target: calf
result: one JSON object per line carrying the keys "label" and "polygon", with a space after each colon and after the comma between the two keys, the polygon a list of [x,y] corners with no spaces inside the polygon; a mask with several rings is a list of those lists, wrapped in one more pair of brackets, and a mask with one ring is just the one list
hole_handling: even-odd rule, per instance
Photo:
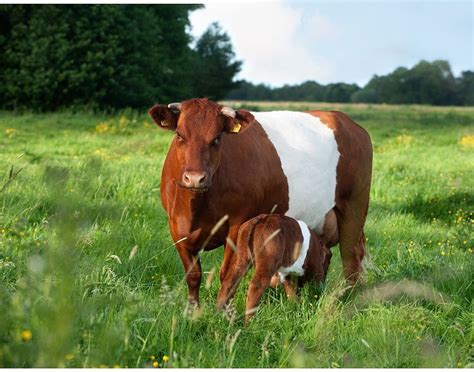
{"label": "calf", "polygon": [[236,291],[241,279],[246,273],[251,265],[255,264],[255,273],[248,288],[245,317],[245,323],[253,315],[265,290],[270,286],[272,277],[277,273],[284,286],[287,296],[291,298],[295,297],[295,289],[288,275],[295,273],[298,277],[298,285],[300,286],[309,281],[322,282],[325,278],[331,257],[331,253],[314,231],[310,229],[305,223],[283,215],[274,215],[262,214],[244,223],[240,228],[237,240],[237,253],[233,256],[231,264],[223,282],[218,297],[217,306],[222,309]]}

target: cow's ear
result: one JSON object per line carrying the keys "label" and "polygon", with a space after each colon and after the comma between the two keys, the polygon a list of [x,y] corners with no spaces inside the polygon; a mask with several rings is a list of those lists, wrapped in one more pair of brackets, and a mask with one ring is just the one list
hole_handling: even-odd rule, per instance
{"label": "cow's ear", "polygon": [[160,127],[164,129],[175,131],[177,126],[178,117],[181,109],[181,104],[177,103],[173,103],[166,106],[157,104],[150,108],[148,112],[150,116],[156,124]]}
{"label": "cow's ear", "polygon": [[246,110],[234,110],[229,107],[223,107],[220,114],[224,116],[225,122],[224,120],[225,131],[229,133],[236,133],[234,134],[240,133],[247,129],[251,125],[252,125],[255,120],[254,116],[250,112]]}

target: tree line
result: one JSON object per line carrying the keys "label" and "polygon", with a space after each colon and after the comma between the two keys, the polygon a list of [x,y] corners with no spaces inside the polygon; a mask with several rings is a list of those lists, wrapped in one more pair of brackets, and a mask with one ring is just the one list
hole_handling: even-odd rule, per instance
{"label": "tree line", "polygon": [[298,85],[286,85],[276,88],[272,88],[264,84],[256,85],[244,80],[240,81],[238,87],[234,89],[227,95],[228,99],[243,100],[300,101],[385,103],[394,104],[465,105],[474,105],[474,71],[463,71],[459,77],[455,77],[448,62],[441,60],[430,62],[423,60],[411,68],[400,67],[385,76],[374,76],[364,87],[360,87],[355,84],[338,83],[323,85],[313,81],[307,81]]}
{"label": "tree line", "polygon": [[474,105],[474,71],[465,71],[455,78],[447,61],[421,62],[409,69],[401,67],[386,76],[374,76],[363,88],[353,84],[339,83],[323,85],[313,81],[273,88],[263,84],[255,85],[247,81],[236,81],[235,77],[241,69],[242,62],[236,58],[230,38],[217,23],[213,24],[195,41],[190,34],[189,14],[202,5],[14,5],[0,4],[0,109],[51,111],[66,107],[109,109],[130,107],[142,109],[156,103],[180,101],[192,97],[207,97],[217,100],[222,99],[255,100],[393,103],[420,103],[438,105]]}
{"label": "tree line", "polygon": [[223,97],[235,86],[234,77],[241,69],[241,61],[236,60],[229,37],[217,24],[212,24],[198,40],[193,40],[189,32],[189,14],[201,5],[0,5],[0,107],[7,109],[26,108],[32,110],[49,111],[64,107],[87,107],[104,109],[129,107],[136,108],[145,108],[156,102],[167,102],[178,101],[195,96],[206,96],[218,99]]}

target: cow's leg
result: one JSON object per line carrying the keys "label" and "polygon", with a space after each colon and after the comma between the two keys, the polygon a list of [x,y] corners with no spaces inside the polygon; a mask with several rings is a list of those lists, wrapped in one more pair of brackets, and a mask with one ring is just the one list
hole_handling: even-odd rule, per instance
{"label": "cow's leg", "polygon": [[201,268],[200,261],[198,256],[190,253],[184,246],[178,247],[178,252],[182,261],[184,268],[186,277],[186,281],[188,286],[188,300],[191,305],[195,306],[199,306],[199,289],[201,281]]}
{"label": "cow's leg", "polygon": [[345,278],[353,285],[358,281],[362,268],[362,260],[365,254],[365,237],[363,231],[368,209],[368,197],[363,197],[359,193],[359,198],[345,203],[337,207],[338,222],[340,250]]}
{"label": "cow's leg", "polygon": [[230,227],[227,239],[228,240],[231,240],[232,244],[227,240],[224,248],[224,256],[219,275],[221,284],[222,284],[226,276],[231,261],[234,254],[234,250],[236,246],[238,232],[240,225],[236,226]]}
{"label": "cow's leg", "polygon": [[[332,256],[332,252],[328,249],[326,249],[326,253],[322,267],[322,273],[321,280],[324,281],[326,280],[327,275],[328,271]],[[365,241],[365,238],[364,239]]]}

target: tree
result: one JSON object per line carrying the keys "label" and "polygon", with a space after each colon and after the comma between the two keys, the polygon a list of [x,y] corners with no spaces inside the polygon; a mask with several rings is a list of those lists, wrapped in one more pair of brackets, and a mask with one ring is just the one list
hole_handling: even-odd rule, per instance
{"label": "tree", "polygon": [[290,100],[297,101],[313,101],[344,102],[350,102],[352,94],[360,89],[357,85],[353,84],[338,83],[325,86],[313,81],[307,81],[298,85],[287,85],[277,88],[271,88],[263,84],[256,85],[244,80],[239,83],[239,87],[231,91],[227,96],[228,99],[257,100],[263,100],[286,101]]}
{"label": "tree", "polygon": [[328,84],[325,88],[324,102],[350,102],[352,94],[361,89],[355,84],[336,83],[334,84]]}
{"label": "tree", "polygon": [[458,103],[457,89],[457,83],[452,73],[448,62],[439,60],[431,62],[421,61],[410,69],[402,67],[398,68],[388,75],[382,76],[374,76],[361,91],[357,92],[352,95],[352,101],[357,102],[388,103],[396,103],[400,104],[409,103],[429,104],[438,105],[449,105]]}
{"label": "tree", "polygon": [[164,102],[179,100],[189,97],[194,91],[190,82],[193,53],[189,45],[191,38],[186,29],[189,24],[188,14],[199,5],[0,5],[0,105],[7,108],[22,106],[30,109],[49,110],[76,105],[106,108],[136,107],[145,108],[157,101]]}
{"label": "tree", "polygon": [[307,101],[384,103],[397,104],[409,104],[413,103],[439,105],[474,105],[474,72],[465,70],[459,78],[455,78],[447,61],[438,60],[433,62],[421,61],[411,68],[399,67],[389,74],[382,76],[375,75],[362,89],[355,84],[335,83],[326,85],[322,85],[314,81],[307,81],[298,85],[285,85],[281,87],[273,88],[262,84],[256,85],[244,80],[240,82],[240,86],[229,93],[227,98],[232,99],[287,101]]}
{"label": "tree", "polygon": [[474,105],[474,71],[463,71],[460,78],[457,79],[458,93],[458,100],[459,104],[468,105]]}
{"label": "tree", "polygon": [[221,28],[217,23],[213,23],[198,40],[196,45],[193,69],[194,71],[194,91],[196,96],[205,96],[217,100],[223,98],[232,89],[239,85],[233,81],[234,76],[240,71],[242,62],[235,59],[235,54],[229,37]]}
{"label": "tree", "polygon": [[272,92],[271,88],[263,84],[255,85],[245,80],[236,81],[237,87],[229,92],[226,97],[228,99],[251,100],[273,100]]}

